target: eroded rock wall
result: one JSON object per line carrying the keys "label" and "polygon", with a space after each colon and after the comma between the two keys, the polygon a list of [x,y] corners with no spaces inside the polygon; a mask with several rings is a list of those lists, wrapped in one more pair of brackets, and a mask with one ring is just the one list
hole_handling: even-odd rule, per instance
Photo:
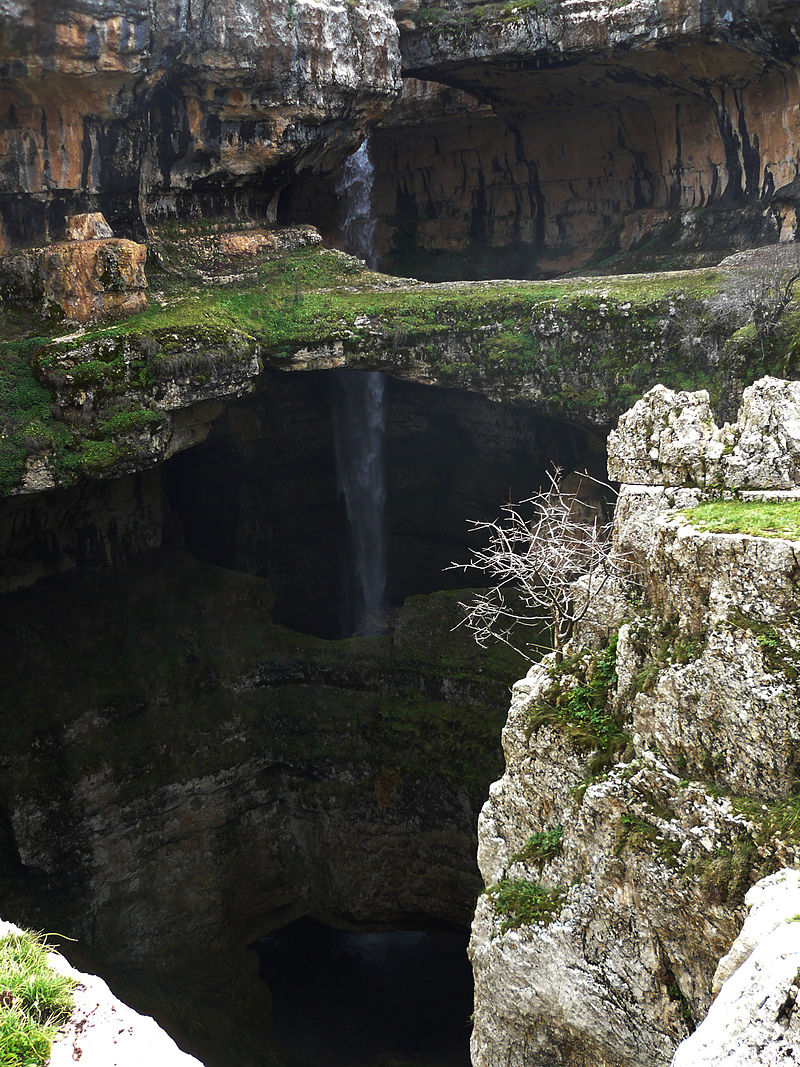
{"label": "eroded rock wall", "polygon": [[[740,927],[744,891],[760,876],[796,859],[799,842],[781,817],[796,797],[800,697],[797,684],[799,543],[788,539],[708,532],[693,526],[689,510],[703,497],[703,482],[676,487],[665,463],[660,486],[626,485],[615,518],[617,548],[633,567],[634,585],[595,604],[590,625],[579,628],[563,666],[544,661],[516,686],[504,738],[506,775],[493,786],[479,822],[479,864],[490,893],[479,899],[470,946],[477,990],[472,1062],[478,1067],[564,1065],[646,1067],[669,1063],[676,1045],[709,1010],[716,967]],[[640,438],[667,406],[690,455],[699,437],[693,416],[707,400],[703,395],[655,390],[622,422],[609,464],[611,476],[631,476],[618,457],[642,443],[639,482],[656,481],[672,435],[661,434],[663,454]],[[762,408],[763,456],[771,455],[771,436],[790,431],[797,413],[793,384],[764,379],[749,390],[739,423],[723,429],[734,438],[746,435],[747,409]],[[530,885],[555,907],[549,923],[497,911],[498,886]],[[584,703],[613,663],[607,702]],[[558,827],[562,838],[543,858],[530,845]],[[760,467],[752,465],[751,493],[757,493]],[[685,415],[693,428],[682,434],[677,427]],[[614,722],[624,731],[612,745]]]}
{"label": "eroded rock wall", "polygon": [[764,0],[714,10],[694,0],[672,4],[559,1],[526,5],[421,4],[400,16],[405,95],[373,133],[372,150],[378,176],[375,189],[376,241],[383,264],[429,277],[553,274],[620,253],[672,265],[712,259],[724,251],[795,234],[797,199],[797,24],[791,5]]}
{"label": "eroded rock wall", "polygon": [[302,169],[331,169],[360,143],[365,126],[379,116],[397,92],[399,73],[397,31],[388,0],[318,4],[301,0],[293,4],[254,0],[245,4],[145,3],[122,0],[116,3],[6,5],[0,15],[0,132],[2,245],[31,244],[62,236],[66,213],[100,207],[113,225],[138,233],[147,215],[209,210],[270,216],[278,193],[291,175]]}
{"label": "eroded rock wall", "polygon": [[794,68],[765,70],[755,82],[733,91],[725,78],[705,91],[685,89],[656,74],[660,58],[654,55],[652,84],[631,86],[629,95],[610,98],[581,67],[573,71],[578,98],[562,106],[554,90],[518,114],[472,106],[456,118],[444,111],[436,121],[392,125],[390,117],[371,137],[372,155],[378,176],[375,187],[376,245],[383,265],[431,276],[430,255],[439,261],[439,276],[524,276],[558,273],[619,253],[661,254],[667,266],[718,259],[726,250],[796,236],[792,190],[775,196],[795,179],[797,154],[796,100],[800,99],[800,82]]}

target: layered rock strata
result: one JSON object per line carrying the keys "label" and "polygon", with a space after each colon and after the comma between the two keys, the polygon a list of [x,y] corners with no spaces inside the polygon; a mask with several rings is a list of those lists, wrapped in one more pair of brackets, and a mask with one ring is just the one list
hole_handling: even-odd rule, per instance
{"label": "layered rock strata", "polygon": [[[394,19],[388,0],[333,4],[250,2],[234,10],[222,0],[198,10],[157,3],[146,9],[124,1],[116,5],[69,5],[55,13],[38,4],[9,8],[0,15],[0,106],[9,117],[0,135],[0,249],[61,238],[67,213],[100,207],[127,236],[137,236],[148,218],[216,213],[274,219],[283,192],[283,210],[318,223],[332,235],[338,223],[334,173],[371,125],[375,181],[376,250],[386,264],[439,277],[485,276],[550,274],[608,255],[636,251],[687,262],[780,236],[792,240],[797,227],[797,34],[793,6],[784,0],[753,0],[712,10],[698,0],[664,6],[652,0],[620,5],[601,0],[558,0],[542,4],[400,3]],[[409,84],[392,115],[386,113],[401,91],[401,68]]]}
{"label": "layered rock strata", "polygon": [[[713,8],[697,0],[617,4],[599,0],[555,0],[547,3],[479,5],[459,1],[418,5],[400,19],[404,74],[449,87],[437,112],[427,98],[417,112],[403,104],[387,116],[370,141],[378,177],[375,190],[376,240],[384,259],[406,271],[427,270],[435,277],[500,276],[512,267],[518,277],[557,272],[617,254],[671,265],[712,260],[724,250],[774,238],[793,239],[797,228],[797,23],[792,5],[779,0],[756,0]],[[468,95],[456,117],[453,113],[453,89]]]}
{"label": "layered rock strata", "polygon": [[397,31],[388,0],[318,4],[305,0],[290,4],[258,0],[242,4],[148,4],[122,0],[118,3],[6,5],[0,15],[0,110],[7,118],[1,130],[0,247],[60,238],[68,213],[100,207],[112,223],[136,232],[147,215],[217,209],[229,214],[253,212],[263,217],[273,213],[278,192],[296,171],[330,169],[358,145],[366,125],[378,117],[397,92],[399,73]]}
{"label": "layered rock strata", "polygon": [[[610,476],[637,483],[623,486],[615,521],[616,546],[632,570],[627,591],[595,603],[590,623],[576,634],[563,666],[545,661],[516,686],[503,738],[507,772],[492,788],[479,822],[479,864],[490,892],[479,900],[470,944],[477,991],[472,1060],[476,1067],[565,1065],[645,1067],[669,1063],[674,1047],[710,1008],[715,968],[739,930],[744,890],[760,875],[797,858],[798,840],[784,814],[796,800],[800,710],[796,662],[800,653],[797,586],[799,542],[781,538],[707,532],[692,524],[691,508],[703,499],[705,480],[682,465],[677,480],[669,457],[698,456],[705,440],[730,437],[725,460],[752,446],[746,467],[730,460],[752,492],[770,496],[775,479],[793,481],[773,442],[793,440],[800,411],[794,384],[764,379],[747,391],[738,423],[718,430],[709,422],[705,395],[654,389],[623,420],[609,447]],[[497,911],[503,887],[533,885],[542,922]],[[748,434],[753,411],[767,430],[759,452]],[[542,834],[558,829],[558,846],[541,853]]]}

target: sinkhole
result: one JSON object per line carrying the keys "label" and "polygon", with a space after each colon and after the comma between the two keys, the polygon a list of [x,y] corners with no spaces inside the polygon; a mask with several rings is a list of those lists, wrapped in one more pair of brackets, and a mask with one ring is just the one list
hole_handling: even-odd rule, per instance
{"label": "sinkhole", "polygon": [[[369,416],[366,409],[341,401],[348,384],[367,381],[367,371],[338,370],[288,374],[275,372],[262,393],[230,408],[217,422],[206,442],[175,457],[166,467],[167,495],[172,519],[186,548],[200,560],[267,578],[275,591],[275,620],[295,630],[333,639],[364,631],[364,603],[358,599],[359,536],[381,538],[379,592],[373,602],[389,612],[412,594],[468,586],[464,571],[448,569],[451,563],[465,561],[469,552],[467,520],[495,518],[503,502],[522,499],[545,483],[547,470],[555,464],[567,471],[587,469],[595,477],[605,476],[605,447],[600,435],[520,407],[497,403],[467,391],[416,384],[376,375],[381,381],[380,427],[372,444],[357,441]],[[359,447],[378,448],[381,485],[361,505],[369,530],[356,534],[343,485],[342,453]]]}
{"label": "sinkhole", "polygon": [[407,1067],[469,1067],[469,1040],[472,1005],[472,976],[466,953],[467,933],[451,928],[373,932],[339,930],[307,917],[296,921],[256,942],[260,976],[269,986],[272,1000],[273,1032],[282,1067]]}

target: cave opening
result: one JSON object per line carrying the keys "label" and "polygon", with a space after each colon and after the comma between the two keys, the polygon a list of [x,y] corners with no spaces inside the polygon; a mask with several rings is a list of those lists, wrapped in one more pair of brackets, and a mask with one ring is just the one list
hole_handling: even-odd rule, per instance
{"label": "cave opening", "polygon": [[274,1039],[284,1067],[310,1067],[319,1063],[329,1067],[375,1067],[379,1065],[418,1065],[422,1067],[470,1067],[468,1046],[472,1005],[472,975],[466,952],[468,936],[464,931],[442,926],[431,929],[370,932],[339,930],[306,916],[259,940],[254,945],[259,957],[259,977],[270,986]]}
{"label": "cave opening", "polygon": [[[297,631],[334,639],[358,631],[364,611],[355,578],[358,552],[337,467],[336,396],[345,381],[366,372],[339,370],[273,375],[263,393],[231,409],[219,420],[206,442],[175,457],[167,466],[167,498],[172,520],[181,530],[186,549],[201,561],[268,578],[275,592],[275,621]],[[545,483],[548,469],[555,465],[567,472],[586,469],[592,476],[604,477],[605,451],[600,435],[521,407],[498,403],[465,391],[411,383],[382,377],[382,460],[385,481],[382,522],[372,524],[385,540],[384,604],[389,613],[411,595],[466,586],[465,572],[447,568],[469,556],[468,519],[494,519],[504,501],[522,499]]]}

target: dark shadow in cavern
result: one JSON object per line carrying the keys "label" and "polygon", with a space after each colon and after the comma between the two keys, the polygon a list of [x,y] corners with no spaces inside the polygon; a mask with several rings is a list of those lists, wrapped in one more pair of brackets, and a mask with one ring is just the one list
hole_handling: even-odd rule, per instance
{"label": "dark shadow in cavern", "polygon": [[[202,561],[268,578],[276,594],[275,620],[292,629],[334,639],[354,632],[346,609],[353,564],[346,509],[337,484],[332,412],[336,375],[359,374],[348,370],[274,374],[261,394],[229,409],[218,421],[206,442],[173,458],[166,469],[169,506],[187,549]],[[385,379],[385,433],[383,447],[386,476],[385,528],[387,568],[386,603],[390,609],[411,595],[470,584],[463,572],[445,569],[469,555],[467,519],[494,519],[503,503],[524,498],[544,484],[547,470],[555,463],[567,471],[588,469],[592,475],[604,475],[605,452],[601,436],[521,407],[498,403],[466,391]]]}
{"label": "dark shadow in cavern", "polygon": [[350,932],[336,929],[305,917],[256,942],[261,977],[270,987],[273,1006],[273,1027],[282,1067],[368,1067],[417,1064],[421,1067],[469,1067],[468,1045],[472,1004],[472,974],[466,954],[467,934],[450,928],[428,931]]}

